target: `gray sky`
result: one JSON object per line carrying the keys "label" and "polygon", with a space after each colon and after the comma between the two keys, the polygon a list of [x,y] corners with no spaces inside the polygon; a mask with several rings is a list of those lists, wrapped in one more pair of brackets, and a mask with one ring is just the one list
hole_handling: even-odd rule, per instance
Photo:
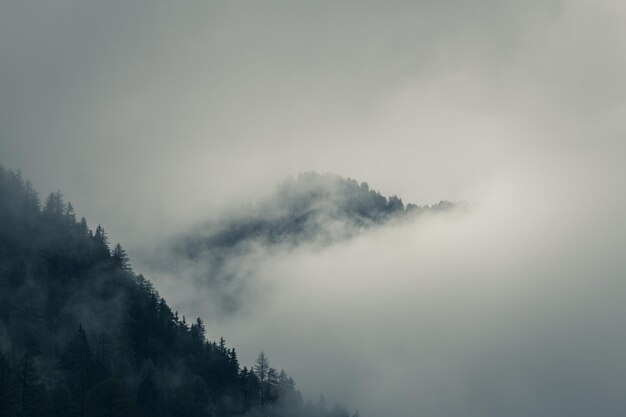
{"label": "gray sky", "polygon": [[[370,2],[164,2],[4,1],[0,3],[0,162],[30,178],[42,194],[60,189],[92,226],[102,222],[112,239],[126,245],[138,268],[149,271],[151,242],[200,220],[218,216],[229,207],[244,205],[267,193],[286,176],[309,170],[329,171],[369,182],[373,188],[418,203],[462,199],[480,203],[481,208],[465,218],[429,219],[385,230],[321,251],[267,254],[258,278],[268,289],[255,318],[242,316],[210,325],[239,348],[249,362],[263,348],[277,366],[284,366],[311,397],[323,392],[373,416],[384,407],[387,416],[415,416],[415,395],[422,399],[424,415],[623,415],[622,397],[626,384],[623,296],[624,204],[626,109],[626,6],[620,1],[428,1]],[[193,289],[151,271],[162,294],[183,312]],[[193,314],[205,313],[194,299]],[[320,347],[315,340],[335,340]]]}

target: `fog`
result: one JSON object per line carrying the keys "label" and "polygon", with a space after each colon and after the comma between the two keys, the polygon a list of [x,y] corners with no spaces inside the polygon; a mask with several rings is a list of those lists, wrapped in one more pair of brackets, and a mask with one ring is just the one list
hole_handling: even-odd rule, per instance
{"label": "fog", "polygon": [[[619,415],[624,411],[622,397],[626,381],[624,315],[624,241],[621,215],[624,199],[602,185],[608,179],[602,174],[567,166],[534,166],[532,172],[512,171],[474,191],[481,202],[471,209],[419,216],[367,231],[351,239],[322,248],[315,246],[257,248],[246,257],[239,254],[236,265],[254,278],[243,309],[229,316],[206,314],[209,332],[226,335],[239,349],[240,357],[251,362],[261,348],[269,353],[274,364],[290,371],[308,397],[323,393],[328,400],[340,400],[368,415],[412,416],[416,415],[511,416],[544,415]],[[184,303],[198,313],[214,310],[205,288],[191,288],[159,278],[163,292],[178,306]]]}
{"label": "fog", "polygon": [[[485,2],[286,2],[162,3],[2,2],[0,16],[0,163],[23,172],[41,192],[60,189],[92,226],[100,223],[129,250],[135,269],[152,279],[161,294],[182,314],[205,317],[209,338],[225,337],[248,366],[263,349],[274,366],[287,369],[307,397],[327,396],[369,416],[434,416],[623,415],[626,374],[624,194],[626,30],[626,6],[617,1]],[[379,227],[327,246],[258,247],[238,262],[253,284],[241,310],[229,316],[217,314],[189,268],[165,272],[155,266],[175,259],[161,249],[172,237],[201,222],[229,220],[229,213],[257,201],[287,176],[310,170],[336,173],[363,181],[386,195],[398,194],[406,202],[429,204],[443,199],[470,201],[471,211],[421,216]]]}

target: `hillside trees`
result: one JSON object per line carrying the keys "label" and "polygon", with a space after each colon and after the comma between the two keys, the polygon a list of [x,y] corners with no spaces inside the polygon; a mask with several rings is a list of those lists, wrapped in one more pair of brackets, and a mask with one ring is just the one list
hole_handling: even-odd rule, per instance
{"label": "hillside trees", "polygon": [[64,203],[61,192],[51,193],[42,207],[33,188],[17,174],[0,167],[0,417],[61,417],[138,416],[164,417],[260,415],[278,417],[309,416],[292,379],[270,367],[266,356],[261,369],[241,368],[236,350],[228,347],[223,339],[218,342],[208,341],[204,322],[198,318],[190,324],[169,307],[148,279],[132,270],[128,256],[119,243],[110,249],[107,233],[100,224],[92,232],[84,218],[77,222],[73,206]]}

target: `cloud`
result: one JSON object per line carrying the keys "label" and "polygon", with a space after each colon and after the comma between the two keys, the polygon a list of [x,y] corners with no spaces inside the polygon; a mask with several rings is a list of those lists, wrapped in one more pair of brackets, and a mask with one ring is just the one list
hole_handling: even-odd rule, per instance
{"label": "cloud", "polygon": [[[162,294],[183,313],[206,316],[209,334],[224,335],[249,363],[264,349],[276,366],[285,366],[308,395],[324,392],[370,415],[510,415],[624,415],[620,391],[625,386],[623,314],[624,155],[624,4],[613,0],[485,2],[342,2],[186,3],[106,3],[95,5],[63,1],[42,5],[25,2],[3,2],[0,14],[0,159],[10,168],[21,168],[39,190],[61,190],[93,224],[104,223],[112,239],[126,245],[137,269],[153,279]],[[331,172],[365,180],[385,194],[422,204],[443,199],[477,202],[479,208],[464,216],[436,217],[379,229],[321,250],[269,251],[263,246],[239,266],[258,282],[247,315],[212,316],[212,307],[182,269],[174,276],[152,270],[154,244],[204,219],[219,219],[225,208],[244,207],[287,176],[307,170]]]}
{"label": "cloud", "polygon": [[[287,253],[266,252],[254,273],[261,289],[248,299],[249,311],[229,319],[209,320],[210,334],[225,334],[230,341],[241,346],[240,357],[251,362],[257,348],[272,352],[275,362],[289,370],[305,393],[314,396],[320,391],[333,400],[341,400],[369,415],[413,416],[418,415],[510,416],[539,415],[617,415],[623,411],[621,390],[626,374],[622,359],[626,338],[622,331],[624,276],[626,268],[617,249],[622,241],[619,209],[604,207],[601,216],[587,195],[567,187],[572,178],[552,171],[516,172],[495,181],[482,192],[482,205],[471,213],[448,213],[376,229],[353,239],[316,252],[305,248]],[[578,184],[583,189],[593,184],[585,172]]]}

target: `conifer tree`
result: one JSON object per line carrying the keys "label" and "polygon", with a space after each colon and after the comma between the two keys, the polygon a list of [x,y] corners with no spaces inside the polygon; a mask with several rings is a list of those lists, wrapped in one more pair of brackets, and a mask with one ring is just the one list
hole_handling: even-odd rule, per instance
{"label": "conifer tree", "polygon": [[51,218],[60,218],[64,215],[65,207],[64,209],[63,197],[60,191],[58,191],[49,194],[46,200],[46,202],[43,210],[43,214]]}
{"label": "conifer tree", "polygon": [[40,382],[40,378],[33,364],[30,354],[24,354],[20,361],[18,373],[18,394],[17,398],[18,406],[18,415],[21,417],[35,417],[43,415],[45,395],[43,386]]}
{"label": "conifer tree", "polygon": [[143,375],[137,391],[137,406],[141,415],[145,417],[158,417],[162,415],[161,399],[162,395],[159,391],[156,380],[154,366],[152,362],[148,362],[144,369]]}
{"label": "conifer tree", "polygon": [[262,350],[256,359],[254,367],[255,374],[259,380],[260,388],[259,396],[262,407],[265,402],[265,397],[268,374],[270,368],[269,361],[267,357]]}
{"label": "conifer tree", "polygon": [[103,227],[99,224],[96,229],[94,236],[95,241],[108,249],[108,238],[106,233]]}
{"label": "conifer tree", "polygon": [[125,271],[130,271],[131,269],[129,258],[126,252],[118,242],[114,248],[111,255],[114,262],[120,268]]}
{"label": "conifer tree", "polygon": [[93,378],[92,369],[93,371],[92,352],[81,324],[78,330],[74,337],[69,341],[61,357],[61,368],[65,373],[67,382],[72,398],[75,402],[77,408],[76,412],[79,417],[84,417],[86,413],[86,401],[87,393],[92,386]]}
{"label": "conifer tree", "polygon": [[68,203],[64,210],[64,215],[66,220],[69,224],[74,225],[76,222],[75,212],[73,206],[70,201]]}

